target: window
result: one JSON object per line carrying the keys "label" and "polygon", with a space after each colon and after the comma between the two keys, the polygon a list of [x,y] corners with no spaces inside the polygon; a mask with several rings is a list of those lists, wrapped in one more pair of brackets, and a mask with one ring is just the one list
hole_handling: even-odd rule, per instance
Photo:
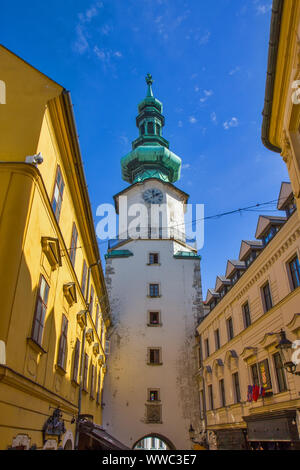
{"label": "window", "polygon": [[278,232],[279,228],[278,226],[273,226],[269,231],[265,237],[264,236],[263,241],[264,245],[267,245],[270,241],[276,234]]}
{"label": "window", "polygon": [[293,199],[286,208],[286,213],[287,217],[289,217],[295,212],[296,208],[296,203],[294,197]]}
{"label": "window", "polygon": [[213,390],[212,385],[209,385],[208,388],[209,404],[209,409],[212,410],[214,409],[214,403],[213,394]]}
{"label": "window", "polygon": [[234,336],[233,325],[232,317],[231,317],[226,321],[227,325],[228,339],[229,341],[233,339]]}
{"label": "window", "polygon": [[42,341],[44,326],[45,317],[47,308],[48,296],[49,291],[49,287],[43,276],[41,274],[40,280],[37,299],[34,318],[32,329],[32,339],[40,345],[42,345]]}
{"label": "window", "polygon": [[284,370],[280,354],[279,352],[273,355],[274,367],[275,367],[277,382],[279,392],[283,392],[287,390],[287,388]]}
{"label": "window", "polygon": [[160,325],[160,312],[149,312],[149,325],[155,325],[153,326]]}
{"label": "window", "polygon": [[207,339],[209,338],[205,339],[205,348],[206,358],[208,358],[210,354],[209,347],[209,339]]}
{"label": "window", "polygon": [[236,373],[234,373],[232,377],[233,377],[233,382],[235,394],[235,403],[239,403],[241,400],[240,389],[239,380],[239,376],[237,371]]}
{"label": "window", "polygon": [[91,373],[90,390],[90,398],[93,399],[94,399],[95,383],[95,367],[92,363],[91,366]]}
{"label": "window", "polygon": [[297,256],[295,256],[291,262],[289,264],[290,271],[293,289],[295,289],[300,286],[300,267],[299,260]]}
{"label": "window", "polygon": [[77,247],[78,233],[75,223],[73,223],[72,233],[71,242],[70,253],[70,257],[73,267],[75,266],[76,252]]}
{"label": "window", "polygon": [[259,380],[258,367],[256,363],[252,365],[251,366],[251,372],[253,385],[255,385],[259,386],[260,384]]}
{"label": "window", "polygon": [[150,297],[159,297],[159,284],[150,284],[149,287],[149,293]]}
{"label": "window", "polygon": [[63,315],[62,320],[61,334],[60,338],[58,356],[58,366],[62,368],[63,369],[65,369],[67,350],[67,339],[68,325],[68,321],[65,315]]}
{"label": "window", "polygon": [[159,348],[155,348],[155,349],[150,348],[149,351],[149,364],[161,364],[161,351]]}
{"label": "window", "polygon": [[225,389],[224,384],[224,379],[222,379],[219,381],[220,393],[220,401],[221,407],[225,407],[226,405]]}
{"label": "window", "polygon": [[155,264],[159,264],[159,253],[150,253],[149,256],[149,263],[150,265]]}
{"label": "window", "polygon": [[257,256],[257,252],[255,251],[251,251],[251,253],[247,259],[245,261],[246,266],[249,267],[252,262],[254,261]]}
{"label": "window", "polygon": [[215,337],[215,344],[216,352],[219,348],[220,350],[220,338],[219,329],[217,329],[217,331],[216,329],[214,333]]}
{"label": "window", "polygon": [[87,265],[85,260],[84,259],[82,271],[81,289],[81,290],[84,297],[85,297],[86,288],[87,272]]}
{"label": "window", "polygon": [[251,324],[251,318],[250,313],[249,304],[247,301],[243,306],[242,308],[243,310],[244,324],[245,328],[248,328]]}
{"label": "window", "polygon": [[87,391],[87,384],[88,370],[88,366],[89,358],[87,353],[85,353],[84,362],[83,379],[83,389],[86,393]]}
{"label": "window", "polygon": [[272,301],[271,294],[270,290],[269,283],[266,283],[262,288],[263,299],[264,307],[265,312],[269,311],[272,307]]}
{"label": "window", "polygon": [[154,133],[154,124],[151,120],[150,122],[148,122],[147,128],[148,134],[149,134],[153,135]]}
{"label": "window", "polygon": [[160,125],[156,123],[156,134],[159,135],[160,135],[160,129],[161,131]]}
{"label": "window", "polygon": [[76,342],[74,355],[74,359],[73,376],[73,381],[77,383],[78,381],[78,372],[79,366],[80,348],[80,342],[77,338]]}
{"label": "window", "polygon": [[155,402],[160,401],[159,394],[159,390],[155,389],[156,390],[150,389],[148,393],[148,401]]}
{"label": "window", "polygon": [[104,332],[104,322],[105,321],[101,320],[101,336],[100,340],[101,346],[103,346]]}
{"label": "window", "polygon": [[55,183],[52,200],[52,207],[58,223],[59,221],[62,201],[64,189],[64,183],[59,165],[57,168]]}
{"label": "window", "polygon": [[145,133],[145,126],[143,123],[140,128],[141,132],[141,135],[144,135]]}
{"label": "window", "polygon": [[96,403],[99,404],[100,404],[101,387],[101,372],[99,369],[98,377],[97,392]]}
{"label": "window", "polygon": [[89,307],[89,311],[91,316],[92,316],[94,304],[94,289],[92,285],[91,286],[90,298]]}
{"label": "window", "polygon": [[100,316],[99,305],[97,304],[96,312],[95,323],[95,327],[97,334],[98,332],[99,318]]}
{"label": "window", "polygon": [[269,368],[268,359],[262,360],[264,361],[259,362],[258,367],[259,371],[260,379],[261,386],[265,389],[266,392],[272,390],[272,386]]}

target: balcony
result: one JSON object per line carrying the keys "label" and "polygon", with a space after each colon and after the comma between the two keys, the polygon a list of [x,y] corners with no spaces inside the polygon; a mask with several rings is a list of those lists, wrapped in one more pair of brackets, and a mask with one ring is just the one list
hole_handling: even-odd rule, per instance
{"label": "balcony", "polygon": [[122,243],[133,240],[140,240],[142,239],[147,240],[151,239],[156,240],[172,240],[184,243],[185,244],[194,249],[198,249],[197,248],[196,238],[188,238],[184,232],[182,232],[176,228],[168,228],[164,229],[160,228],[152,227],[150,228],[141,228],[140,231],[133,236],[129,236],[128,232],[123,234],[117,238],[108,240],[108,250],[112,250],[117,246]]}

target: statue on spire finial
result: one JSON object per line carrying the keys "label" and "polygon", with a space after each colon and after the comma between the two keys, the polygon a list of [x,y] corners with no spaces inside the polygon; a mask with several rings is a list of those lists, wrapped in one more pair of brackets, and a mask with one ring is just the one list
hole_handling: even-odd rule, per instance
{"label": "statue on spire finial", "polygon": [[153,83],[152,75],[149,73],[146,75],[146,81],[147,85],[150,85],[150,87]]}
{"label": "statue on spire finial", "polygon": [[152,76],[149,72],[146,76],[146,82],[148,86],[147,97],[151,97],[152,99],[153,95],[152,86],[153,81]]}

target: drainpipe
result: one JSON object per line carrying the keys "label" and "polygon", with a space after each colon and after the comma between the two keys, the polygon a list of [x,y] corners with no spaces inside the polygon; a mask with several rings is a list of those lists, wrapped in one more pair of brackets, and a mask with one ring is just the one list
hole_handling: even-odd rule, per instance
{"label": "drainpipe", "polygon": [[85,347],[86,328],[87,322],[87,314],[89,311],[89,296],[90,278],[91,268],[100,264],[101,262],[99,259],[97,262],[90,265],[88,269],[87,288],[85,302],[86,300],[87,310],[84,311],[85,317],[84,326],[82,334],[82,344],[81,355],[80,374],[79,385],[78,408],[78,413],[76,425],[75,445],[75,449],[78,450],[79,438],[79,421],[81,413],[82,396],[83,382],[83,375]]}
{"label": "drainpipe", "polygon": [[86,330],[87,318],[87,314],[88,310],[84,310],[85,320],[85,324],[82,333],[82,344],[81,355],[80,368],[79,387],[78,408],[78,414],[76,424],[75,446],[75,450],[78,450],[79,438],[79,421],[81,413],[82,392],[83,386],[83,372],[84,364],[85,342]]}
{"label": "drainpipe", "polygon": [[200,346],[200,356],[202,373],[203,391],[203,404],[204,424],[205,426],[206,442],[208,446],[208,439],[207,422],[207,418],[206,399],[206,385],[204,377],[203,368],[203,358],[202,341],[202,337],[200,334],[200,342],[199,340]]}

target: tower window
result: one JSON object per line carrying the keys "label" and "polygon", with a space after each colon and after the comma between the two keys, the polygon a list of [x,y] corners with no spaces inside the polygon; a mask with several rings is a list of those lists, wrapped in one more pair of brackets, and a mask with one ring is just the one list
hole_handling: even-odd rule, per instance
{"label": "tower window", "polygon": [[159,284],[150,284],[149,287],[149,296],[152,297],[158,297],[160,296],[159,291]]}
{"label": "tower window", "polygon": [[150,265],[155,264],[159,264],[159,253],[150,253],[149,256],[149,263]]}
{"label": "tower window", "polygon": [[161,365],[161,349],[159,348],[149,348],[148,351],[148,364],[155,365]]}
{"label": "tower window", "polygon": [[159,124],[156,124],[156,133],[157,135],[161,135],[161,128]]}
{"label": "tower window", "polygon": [[149,121],[147,126],[148,134],[149,134],[153,135],[154,133],[154,123],[151,121]]}
{"label": "tower window", "polygon": [[156,326],[160,325],[160,312],[149,312],[149,316],[148,323],[149,326]]}
{"label": "tower window", "polygon": [[160,401],[159,390],[157,389],[148,389],[148,401],[153,402],[155,402]]}
{"label": "tower window", "polygon": [[146,134],[145,133],[145,126],[143,123],[140,127],[141,136],[142,135]]}

